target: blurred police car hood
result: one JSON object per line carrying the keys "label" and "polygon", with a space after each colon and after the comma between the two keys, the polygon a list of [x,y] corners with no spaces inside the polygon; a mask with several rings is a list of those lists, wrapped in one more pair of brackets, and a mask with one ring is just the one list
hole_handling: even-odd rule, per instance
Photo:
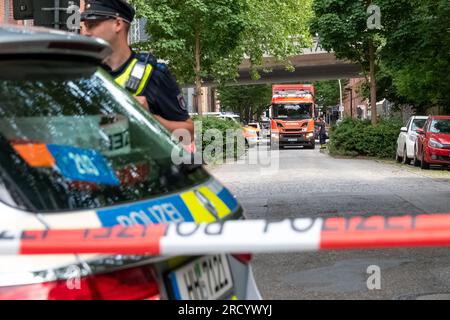
{"label": "blurred police car hood", "polygon": [[43,28],[28,28],[6,25],[0,26],[0,57],[10,55],[18,56],[23,55],[29,56],[32,55],[44,56],[48,55],[55,56],[65,56],[86,58],[101,62],[110,55],[112,51],[107,42],[103,40],[95,38],[91,38],[70,33]]}

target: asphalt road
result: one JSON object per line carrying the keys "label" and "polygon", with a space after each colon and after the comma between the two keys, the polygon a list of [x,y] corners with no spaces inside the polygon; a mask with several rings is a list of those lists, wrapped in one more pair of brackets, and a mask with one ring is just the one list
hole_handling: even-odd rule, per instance
{"label": "asphalt road", "polygon": [[[276,220],[287,218],[385,214],[390,215],[450,212],[450,175],[448,171],[434,170],[424,173],[420,169],[398,165],[393,162],[355,159],[335,159],[317,150],[286,149],[279,152],[279,167],[268,171],[260,164],[228,164],[214,167],[209,170],[237,195],[249,219],[262,218]],[[255,255],[253,262],[255,277],[264,299],[409,299],[431,294],[444,294],[444,298],[450,298],[450,249],[440,248],[436,249],[412,249],[369,251],[345,251],[298,254],[275,254]],[[375,265],[381,268],[381,289],[369,290],[367,286],[368,275],[367,267]],[[255,154],[256,148],[249,153]],[[261,146],[263,152],[267,146]]]}

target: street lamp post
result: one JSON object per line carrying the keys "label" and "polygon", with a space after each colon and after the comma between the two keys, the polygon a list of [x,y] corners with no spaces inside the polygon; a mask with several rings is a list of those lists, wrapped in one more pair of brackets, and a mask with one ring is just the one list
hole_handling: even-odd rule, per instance
{"label": "street lamp post", "polygon": [[58,10],[61,10],[60,5],[60,1],[58,0],[54,0],[54,28],[56,29],[60,29],[60,11]]}

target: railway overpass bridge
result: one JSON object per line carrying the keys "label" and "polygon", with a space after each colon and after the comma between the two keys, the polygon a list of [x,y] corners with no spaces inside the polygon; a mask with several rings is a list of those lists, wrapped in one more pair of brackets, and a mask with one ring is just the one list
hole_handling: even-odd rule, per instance
{"label": "railway overpass bridge", "polygon": [[[347,61],[336,59],[334,53],[326,52],[320,45],[318,38],[314,38],[313,47],[304,49],[301,55],[290,57],[289,60],[295,69],[293,72],[286,70],[286,65],[272,57],[264,57],[263,67],[259,68],[261,78],[258,80],[253,80],[250,73],[251,65],[248,59],[244,60],[239,67],[239,77],[234,84],[239,85],[269,83],[287,83],[303,81],[328,80],[336,79],[355,78],[360,76],[361,72],[361,67],[357,64]],[[209,81],[205,81],[205,86],[210,86],[213,84]],[[271,72],[264,72],[263,69],[270,69]]]}

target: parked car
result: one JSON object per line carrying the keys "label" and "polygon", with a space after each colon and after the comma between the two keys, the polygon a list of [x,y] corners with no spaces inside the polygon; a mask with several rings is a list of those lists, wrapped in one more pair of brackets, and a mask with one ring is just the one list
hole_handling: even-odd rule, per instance
{"label": "parked car", "polygon": [[256,132],[258,138],[262,138],[262,132],[260,124],[257,122],[249,122],[247,126],[251,128],[254,128]]}
{"label": "parked car", "polygon": [[250,126],[244,126],[243,129],[243,134],[245,138],[246,145],[251,148],[256,146],[258,143],[259,136],[258,135],[258,130]]}
{"label": "parked car", "polygon": [[239,124],[240,125],[242,125],[242,132],[245,139],[245,142],[246,146],[251,148],[256,146],[258,143],[258,129],[253,127],[253,126],[243,124],[239,115],[232,114],[228,113],[208,113],[203,115],[208,116],[215,117],[229,121],[232,121]]}
{"label": "parked car", "polygon": [[262,138],[270,138],[271,130],[271,128],[270,121],[263,120],[262,122],[261,120],[261,124]]}
{"label": "parked car", "polygon": [[443,165],[447,166],[450,165],[450,116],[430,116],[422,129],[417,129],[418,136],[415,144],[414,161],[414,166],[421,166],[422,169],[429,169],[431,165]]}
{"label": "parked car", "polygon": [[416,130],[422,128],[428,118],[427,116],[412,116],[409,120],[406,126],[401,128],[399,136],[397,141],[397,145],[396,158],[398,162],[402,162],[405,164],[410,164],[414,157],[415,144],[417,138],[417,134]]}
{"label": "parked car", "polygon": [[[0,26],[0,146],[0,226],[5,229],[17,230],[30,229],[38,230],[92,228],[189,221],[198,223],[242,219],[243,210],[233,195],[200,165],[182,164],[176,165],[172,160],[172,152],[183,155],[183,149],[172,141],[170,133],[152,116],[142,108],[129,93],[116,84],[99,65],[111,52],[106,42],[61,32],[53,32]],[[114,255],[4,256],[0,257],[0,299],[38,300],[45,299],[63,300],[206,299],[260,299],[252,273],[249,255],[216,255],[197,257],[171,257]]]}

